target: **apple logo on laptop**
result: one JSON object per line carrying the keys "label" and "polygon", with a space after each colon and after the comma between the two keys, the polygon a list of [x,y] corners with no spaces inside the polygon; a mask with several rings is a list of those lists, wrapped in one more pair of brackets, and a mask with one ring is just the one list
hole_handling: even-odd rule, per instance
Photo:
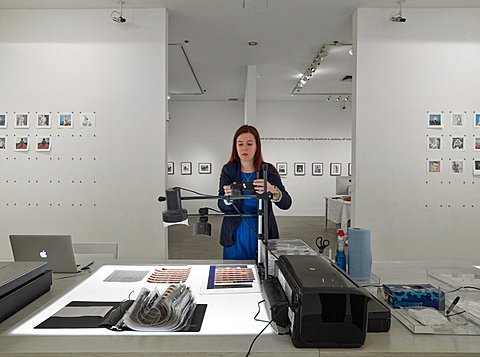
{"label": "apple logo on laptop", "polygon": [[47,252],[44,250],[43,250],[39,252],[39,254],[41,258],[46,259],[47,257]]}

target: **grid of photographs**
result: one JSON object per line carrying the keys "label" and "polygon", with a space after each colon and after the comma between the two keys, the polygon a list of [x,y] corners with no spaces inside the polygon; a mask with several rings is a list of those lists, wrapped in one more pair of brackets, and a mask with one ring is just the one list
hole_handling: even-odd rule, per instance
{"label": "grid of photographs", "polygon": [[[476,129],[480,129],[480,114],[474,111],[470,113],[466,111],[450,111],[447,113],[443,111],[439,112],[427,112],[426,123],[427,129],[435,129],[427,133],[426,138],[426,142],[427,150],[432,157],[427,157],[427,173],[434,175],[442,173],[447,173],[453,175],[460,175],[470,172],[470,159],[467,159],[467,154],[473,152],[474,156],[480,149],[480,132],[476,133]],[[480,176],[480,159],[474,157],[472,163],[474,176]],[[442,156],[453,154],[453,157],[443,160]],[[468,134],[468,130],[473,130],[473,135]]]}
{"label": "grid of photographs", "polygon": [[[41,151],[47,152],[51,150],[53,135],[42,130],[56,128],[61,129],[65,128],[70,129],[74,127],[74,121],[78,127],[82,129],[90,129],[95,127],[96,123],[96,112],[80,112],[76,113],[72,112],[33,112],[5,112],[0,111],[0,151],[6,151],[10,148],[14,151],[22,151],[26,152],[30,150]],[[33,129],[40,129],[38,133],[33,134],[29,134],[23,129]],[[13,129],[15,130],[10,140],[7,140],[8,136],[6,129]]]}

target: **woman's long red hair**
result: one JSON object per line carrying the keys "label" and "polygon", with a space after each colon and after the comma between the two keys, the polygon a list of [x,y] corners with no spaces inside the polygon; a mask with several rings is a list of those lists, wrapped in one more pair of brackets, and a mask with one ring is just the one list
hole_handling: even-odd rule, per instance
{"label": "woman's long red hair", "polygon": [[256,143],[256,152],[254,156],[254,165],[257,170],[260,170],[261,166],[264,162],[263,160],[261,146],[261,142],[259,134],[256,128],[252,126],[248,125],[243,125],[236,131],[233,140],[231,155],[228,163],[235,162],[240,162],[240,158],[237,151],[236,146],[237,139],[241,134],[249,133],[253,135],[255,139]]}

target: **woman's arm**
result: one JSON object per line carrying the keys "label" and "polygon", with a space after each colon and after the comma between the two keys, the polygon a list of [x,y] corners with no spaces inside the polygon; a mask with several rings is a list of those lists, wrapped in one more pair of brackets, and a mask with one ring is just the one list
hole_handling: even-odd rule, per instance
{"label": "woman's arm", "polygon": [[292,204],[292,199],[282,182],[280,175],[276,169],[273,165],[269,164],[268,176],[267,179],[270,184],[277,187],[281,194],[281,199],[278,201],[272,201],[281,209],[286,210],[290,208]]}
{"label": "woman's arm", "polygon": [[[272,202],[276,204],[279,208],[284,210],[289,209],[292,203],[291,197],[285,188],[281,180],[281,178],[274,166],[268,163],[267,186],[267,191],[273,195]],[[254,182],[256,192],[261,195],[264,191],[264,183],[263,179],[256,179]]]}
{"label": "woman's arm", "polygon": [[[231,185],[234,181],[234,177],[232,177],[232,173],[230,173],[227,165],[224,165],[222,169],[222,170],[219,181],[219,186],[218,195],[220,196],[224,196],[225,194],[224,186],[229,185]],[[221,211],[226,213],[235,212],[237,212],[236,211],[232,204],[230,204],[226,203],[224,199],[219,199],[218,202],[218,206]]]}

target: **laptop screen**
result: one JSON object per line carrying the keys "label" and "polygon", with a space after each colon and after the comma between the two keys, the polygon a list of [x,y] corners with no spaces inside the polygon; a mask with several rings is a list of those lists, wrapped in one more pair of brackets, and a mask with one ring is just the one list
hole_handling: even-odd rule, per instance
{"label": "laptop screen", "polygon": [[47,268],[54,272],[67,273],[77,272],[77,269],[71,235],[10,235],[9,237],[15,261],[43,261],[47,262]]}

